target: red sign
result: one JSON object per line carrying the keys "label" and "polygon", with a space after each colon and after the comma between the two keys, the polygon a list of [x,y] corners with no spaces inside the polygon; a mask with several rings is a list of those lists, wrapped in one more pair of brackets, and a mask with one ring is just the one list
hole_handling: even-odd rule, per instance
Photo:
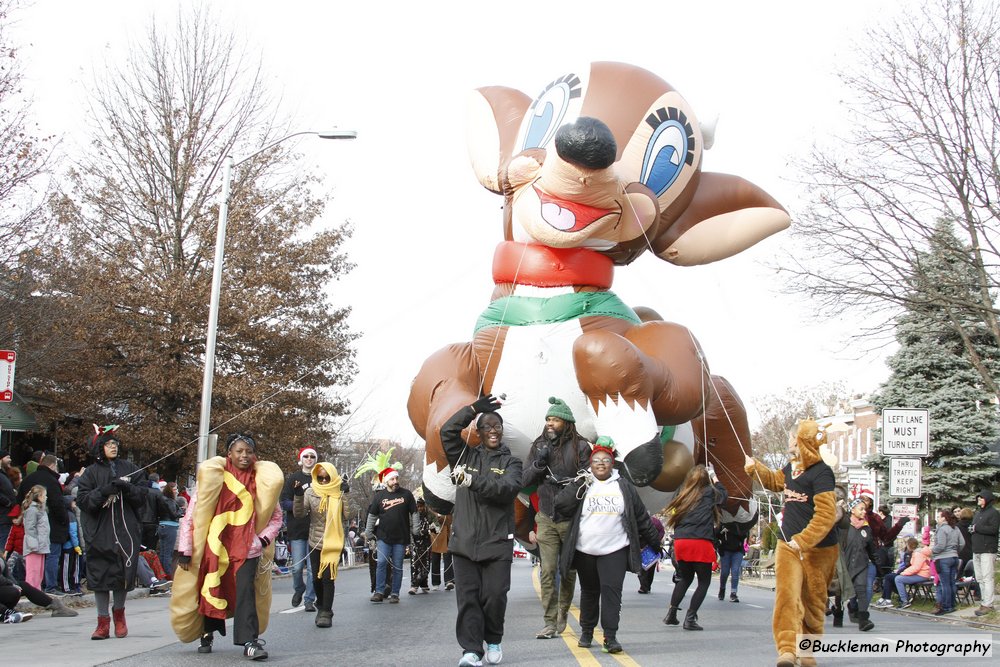
{"label": "red sign", "polygon": [[0,350],[0,402],[9,402],[13,400],[13,389],[15,370],[16,352],[12,350]]}

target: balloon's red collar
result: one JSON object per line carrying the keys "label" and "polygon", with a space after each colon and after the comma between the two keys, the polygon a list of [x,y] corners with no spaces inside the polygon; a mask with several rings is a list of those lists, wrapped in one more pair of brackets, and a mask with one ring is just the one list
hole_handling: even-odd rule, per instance
{"label": "balloon's red collar", "polygon": [[606,289],[610,288],[613,281],[614,265],[611,259],[597,252],[583,248],[555,248],[543,245],[504,241],[497,246],[493,262],[493,278],[495,284],[511,283],[541,287],[552,287],[576,285],[583,285]]}

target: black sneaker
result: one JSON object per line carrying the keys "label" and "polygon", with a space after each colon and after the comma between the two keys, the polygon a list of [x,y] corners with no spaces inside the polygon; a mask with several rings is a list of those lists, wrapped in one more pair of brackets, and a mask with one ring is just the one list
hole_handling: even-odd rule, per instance
{"label": "black sneaker", "polygon": [[390,594],[386,600],[390,603],[399,603],[400,599],[398,595]]}
{"label": "black sneaker", "polygon": [[266,660],[268,657],[268,653],[263,647],[266,642],[260,639],[255,640],[244,644],[244,656],[252,660]]}
{"label": "black sneaker", "polygon": [[316,612],[316,607],[314,603],[315,602],[307,601],[304,604],[304,611],[308,613]]}
{"label": "black sneaker", "polygon": [[198,653],[205,654],[211,653],[214,639],[214,633],[204,633],[201,637],[198,649]]}
{"label": "black sneaker", "polygon": [[578,643],[578,647],[589,648],[592,646],[593,639],[593,635],[592,631],[582,631],[579,638]]}
{"label": "black sneaker", "polygon": [[303,597],[303,592],[294,592],[291,602],[291,607],[296,608],[301,604]]}
{"label": "black sneaker", "polygon": [[730,595],[730,601],[734,603],[739,603],[740,601],[738,597],[736,592],[732,592]]}
{"label": "black sneaker", "polygon": [[621,653],[623,649],[622,645],[614,638],[605,637],[603,644],[602,651],[611,654]]}

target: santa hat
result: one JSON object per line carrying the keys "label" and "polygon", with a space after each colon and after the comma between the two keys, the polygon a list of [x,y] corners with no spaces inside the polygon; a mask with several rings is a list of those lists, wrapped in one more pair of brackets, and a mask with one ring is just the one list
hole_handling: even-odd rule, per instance
{"label": "santa hat", "polygon": [[298,462],[301,463],[302,461],[303,455],[307,453],[311,453],[318,458],[318,453],[316,449],[310,446],[307,446],[300,449],[298,453]]}
{"label": "santa hat", "polygon": [[388,467],[379,472],[379,478],[383,483],[387,483],[391,479],[399,476],[399,472],[394,468]]}

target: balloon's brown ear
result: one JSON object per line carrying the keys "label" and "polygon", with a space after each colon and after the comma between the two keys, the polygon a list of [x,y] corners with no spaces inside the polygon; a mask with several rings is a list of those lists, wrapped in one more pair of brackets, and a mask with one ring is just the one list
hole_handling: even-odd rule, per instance
{"label": "balloon's brown ear", "polygon": [[532,100],[522,92],[508,87],[491,86],[477,89],[470,94],[467,106],[467,143],[471,164],[478,179],[483,186],[494,193],[502,194],[502,171],[513,154],[518,131],[524,116]]}
{"label": "balloon's brown ear", "polygon": [[660,232],[653,242],[653,248],[660,258],[677,265],[690,266],[712,263],[743,251],[769,236],[785,229],[790,225],[790,218],[787,212],[774,198],[754,184],[738,176],[716,173],[702,173],[692,201],[674,223]]}

